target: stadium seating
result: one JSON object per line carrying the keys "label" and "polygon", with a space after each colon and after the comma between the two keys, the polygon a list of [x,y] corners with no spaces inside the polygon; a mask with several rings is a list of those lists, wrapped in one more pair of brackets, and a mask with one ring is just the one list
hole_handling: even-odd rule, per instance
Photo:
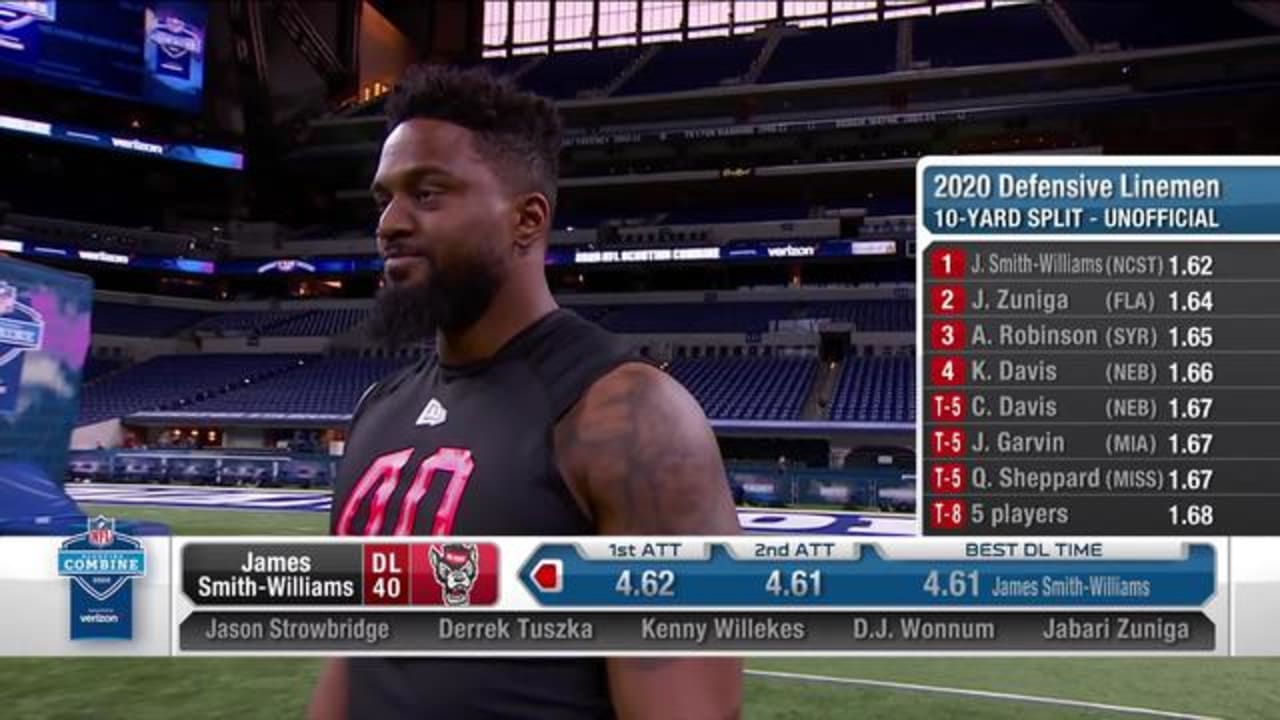
{"label": "stadium seating", "polygon": [[124,361],[117,359],[94,356],[89,356],[86,360],[82,373],[82,383],[87,384],[94,381],[103,376],[121,368],[125,365]]}
{"label": "stadium seating", "polygon": [[728,80],[739,78],[746,74],[755,58],[759,55],[764,43],[762,39],[723,38],[684,43],[667,44],[621,87],[619,94],[624,95],[670,92],[717,86]]}
{"label": "stadium seating", "polygon": [[227,354],[160,355],[83,388],[79,424],[86,424],[139,411],[183,407],[199,399],[250,385],[254,382],[296,366],[308,357],[303,355]]}
{"label": "stadium seating", "polygon": [[364,319],[369,311],[362,309],[327,309],[323,310],[286,310],[224,313],[211,317],[200,324],[194,329],[222,334],[252,334],[272,336],[332,336],[345,331]]}
{"label": "stadium seating", "polygon": [[1152,0],[1117,2],[1098,2],[1094,0],[1058,0],[1070,18],[1095,47],[1101,45],[1116,45],[1123,49],[1138,49],[1230,40],[1276,33],[1274,29],[1247,14],[1232,3],[1212,3],[1212,10],[1203,3],[1183,3]]}
{"label": "stadium seating", "polygon": [[786,357],[756,358],[737,357],[733,358],[712,358],[678,359],[672,362],[669,372],[689,389],[711,419],[776,420],[798,420],[817,372],[818,360],[814,357]]}
{"label": "stadium seating", "polygon": [[831,404],[830,419],[840,421],[881,422],[913,422],[916,417],[914,360],[908,356],[849,357],[846,361]]}
{"label": "stadium seating", "polygon": [[252,312],[233,312],[218,314],[200,323],[195,330],[229,334],[242,334],[259,333],[266,328],[300,318],[305,315],[307,311],[254,311]]}
{"label": "stadium seating", "polygon": [[[932,66],[964,66],[1016,62],[1069,56],[1073,54],[1071,47],[1044,8],[1038,5],[1002,9],[996,12],[961,12],[918,18],[914,22],[914,52],[916,60],[928,60]],[[1002,38],[994,43],[991,38]]]}
{"label": "stadium seating", "polygon": [[300,316],[291,318],[263,329],[262,334],[273,336],[333,336],[346,331],[366,318],[369,311],[365,309],[328,309],[308,312]]}
{"label": "stadium seating", "polygon": [[803,205],[762,205],[723,209],[704,207],[673,210],[666,214],[663,222],[670,224],[719,223],[750,222],[776,220],[796,220],[805,219],[810,216],[810,207]]}
{"label": "stadium seating", "polygon": [[481,64],[496,76],[510,76],[516,73],[524,66],[532,62],[534,58],[526,55],[503,58],[493,58],[487,59]]}
{"label": "stadium seating", "polygon": [[773,322],[800,319],[829,319],[833,321],[854,323],[860,331],[910,331],[914,325],[912,304],[908,301],[892,300],[863,301],[805,303],[759,302],[680,303],[638,304],[621,306],[608,311],[587,306],[574,306],[576,310],[613,331],[623,333],[696,332],[707,333],[766,332]]}
{"label": "stadium seating", "polygon": [[335,358],[314,358],[297,367],[270,379],[247,386],[232,393],[220,395],[192,404],[187,410],[215,412],[251,412],[344,414],[353,410],[362,393],[373,383],[385,377],[410,361],[405,359]]}
{"label": "stadium seating", "polygon": [[852,302],[828,302],[815,304],[806,311],[805,316],[813,318],[828,318],[834,321],[852,323],[859,331],[870,332],[906,332],[914,329],[914,309],[911,302],[894,300],[873,300]]}
{"label": "stadium seating", "polygon": [[604,88],[636,60],[640,52],[638,48],[610,48],[587,52],[572,52],[547,56],[520,79],[520,86],[540,94],[558,99],[572,99],[582,92]]}
{"label": "stadium seating", "polygon": [[781,40],[759,78],[760,83],[771,83],[871,75],[891,72],[894,68],[898,25],[889,21],[853,24],[787,36]]}
{"label": "stadium seating", "polygon": [[171,336],[208,318],[209,314],[202,311],[156,306],[145,306],[102,301],[94,303],[91,324],[92,333],[99,334],[141,337],[162,337]]}

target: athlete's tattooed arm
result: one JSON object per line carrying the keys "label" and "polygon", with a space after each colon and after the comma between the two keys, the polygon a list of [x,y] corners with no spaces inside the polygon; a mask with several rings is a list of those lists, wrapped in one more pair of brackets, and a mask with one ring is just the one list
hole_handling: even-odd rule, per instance
{"label": "athlete's tattooed arm", "polygon": [[[738,535],[740,529],[716,440],[699,405],[682,386],[660,370],[644,364],[623,365],[594,384],[555,430],[557,462],[570,489],[593,520],[599,533],[617,535]],[[739,717],[742,691],[742,662],[731,658],[617,658],[608,660],[609,680],[616,711],[622,720],[672,719],[723,720]]]}

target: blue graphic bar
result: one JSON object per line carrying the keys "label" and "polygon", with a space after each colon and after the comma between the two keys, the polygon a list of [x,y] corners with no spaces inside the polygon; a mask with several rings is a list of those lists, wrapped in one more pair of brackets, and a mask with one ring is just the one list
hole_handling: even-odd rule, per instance
{"label": "blue graphic bar", "polygon": [[243,170],[245,165],[245,154],[231,150],[181,143],[169,143],[113,134],[109,132],[65,124],[7,115],[0,115],[0,131],[40,137],[53,141],[94,147],[122,152],[151,155],[159,158],[230,170]]}
{"label": "blue graphic bar", "polygon": [[[1210,545],[1193,545],[1185,558],[1176,560],[963,560],[886,560],[868,545],[857,560],[735,559],[720,545],[713,546],[709,560],[587,560],[571,545],[549,544],[540,548],[520,570],[521,580],[541,605],[556,607],[720,606],[725,607],[787,606],[920,607],[943,606],[1093,606],[1200,607],[1213,595],[1215,587],[1214,550]],[[550,573],[549,566],[563,579],[556,587],[544,590],[538,583]]]}
{"label": "blue graphic bar", "polygon": [[1102,165],[1089,163],[1046,166],[944,164],[928,164],[923,173],[922,222],[931,233],[942,235],[986,236],[1011,234],[1139,237],[1157,235],[1190,236],[1232,234],[1247,235],[1280,233],[1280,166],[1174,165]]}

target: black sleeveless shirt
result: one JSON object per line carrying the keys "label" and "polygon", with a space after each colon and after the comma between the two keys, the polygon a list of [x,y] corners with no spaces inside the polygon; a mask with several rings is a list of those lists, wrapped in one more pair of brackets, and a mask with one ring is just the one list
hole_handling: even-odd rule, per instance
{"label": "black sleeveless shirt", "polygon": [[[518,334],[490,359],[465,367],[440,366],[430,357],[382,381],[366,394],[356,410],[335,488],[330,531],[340,535],[587,535],[595,533],[557,470],[552,444],[554,425],[596,380],[622,363],[638,359],[616,337],[568,310],[554,310]],[[526,659],[439,659],[349,658],[349,719],[487,718],[597,719],[614,717],[602,658]],[[433,457],[454,472],[438,472],[417,502],[404,503],[418,466]],[[374,479],[398,469],[399,481],[389,498],[378,500]]]}

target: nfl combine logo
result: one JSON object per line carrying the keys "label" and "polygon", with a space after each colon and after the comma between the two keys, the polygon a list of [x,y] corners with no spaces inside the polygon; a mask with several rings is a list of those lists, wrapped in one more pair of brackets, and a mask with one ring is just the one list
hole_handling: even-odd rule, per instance
{"label": "nfl combine logo", "polygon": [[131,639],[133,613],[132,580],[145,575],[146,563],[145,552],[139,540],[116,531],[114,519],[98,516],[87,521],[86,531],[63,541],[58,557],[59,576],[71,578],[70,639]]}
{"label": "nfl combine logo", "polygon": [[32,307],[21,300],[19,289],[11,283],[0,281],[0,414],[8,414],[16,411],[18,395],[17,389],[21,386],[23,364],[22,357],[25,352],[41,350],[45,325],[42,315]]}
{"label": "nfl combine logo", "polygon": [[114,521],[110,521],[102,516],[89,521],[88,540],[89,544],[101,548],[109,546],[113,543],[115,535],[114,526]]}

